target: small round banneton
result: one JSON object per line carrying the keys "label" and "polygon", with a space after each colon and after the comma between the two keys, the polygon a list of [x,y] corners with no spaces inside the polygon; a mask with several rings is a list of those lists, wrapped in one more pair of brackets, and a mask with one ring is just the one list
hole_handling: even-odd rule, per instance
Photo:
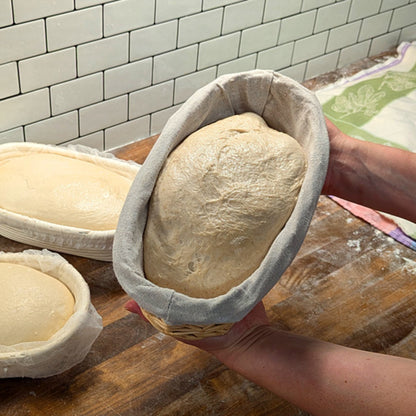
{"label": "small round banneton", "polygon": [[[0,208],[0,235],[21,243],[51,250],[103,261],[112,261],[112,249],[115,230],[90,230],[56,224],[13,212]],[[51,153],[89,162],[99,165],[133,181],[141,165],[120,160],[114,157],[83,146],[79,146],[73,149],[65,148],[34,143],[7,143],[0,146],[0,162],[9,158],[18,155],[36,152],[41,153]]]}
{"label": "small round banneton", "polygon": [[102,320],[91,303],[89,287],[79,272],[62,257],[58,254],[43,250],[29,250],[19,253],[8,253],[0,252],[0,262],[18,264],[33,268],[57,279],[66,285],[75,298],[74,312],[62,328],[55,333],[48,341],[25,342],[9,346],[0,345],[0,378],[24,377],[37,378],[52,376],[63,372],[82,361],[90,350],[91,346],[102,330]]}
{"label": "small round banneton", "polygon": [[[195,92],[168,121],[134,181],[121,212],[114,241],[113,254],[113,265],[118,280],[123,288],[148,314],[158,317],[149,319],[159,330],[179,336],[181,331],[195,339],[206,327],[214,329],[213,335],[217,335],[216,326],[226,324],[225,331],[234,323],[242,320],[274,286],[295,257],[305,237],[323,186],[328,165],[329,149],[328,135],[321,107],[314,94],[293,80],[273,71],[256,70],[222,76]],[[147,279],[143,267],[143,236],[146,226],[149,202],[160,172],[169,154],[189,135],[202,127],[224,118],[251,111],[262,117],[269,127],[287,134],[296,139],[303,148],[307,159],[307,170],[296,204],[287,222],[266,253],[259,267],[245,280],[225,293],[213,298],[201,298],[191,297],[168,288],[158,286]]]}

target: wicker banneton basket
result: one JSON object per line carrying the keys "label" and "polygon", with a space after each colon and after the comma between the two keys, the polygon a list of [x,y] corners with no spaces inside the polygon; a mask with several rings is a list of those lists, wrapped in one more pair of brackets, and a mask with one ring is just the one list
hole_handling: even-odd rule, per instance
{"label": "wicker banneton basket", "polygon": [[[328,135],[321,107],[314,94],[293,80],[272,71],[257,70],[222,76],[194,93],[168,121],[133,183],[120,215],[113,248],[113,265],[118,280],[127,294],[137,302],[152,325],[163,333],[185,339],[197,339],[225,334],[233,324],[244,318],[274,286],[295,257],[304,239],[317,204],[327,171],[329,151]],[[259,266],[247,279],[224,294],[210,298],[191,297],[168,288],[155,285],[146,278],[143,266],[143,236],[146,226],[149,202],[160,172],[171,151],[192,133],[202,127],[224,118],[245,112],[252,112],[261,116],[270,127],[294,137],[304,149],[307,159],[307,171],[295,206],[287,222],[268,250]]]}
{"label": "wicker banneton basket", "polygon": [[8,346],[0,344],[0,378],[10,378],[19,377],[39,378],[48,377],[59,374],[71,368],[83,360],[98,336],[102,330],[102,319],[91,303],[89,286],[80,273],[62,257],[58,254],[45,250],[27,250],[19,253],[10,253],[0,252],[0,263],[11,263],[26,266],[55,278],[66,285],[76,300],[73,314],[64,325],[49,340],[43,341],[24,342]]}
{"label": "wicker banneton basket", "polygon": [[[92,230],[54,223],[11,211],[0,206],[0,235],[18,242],[55,251],[103,261],[112,261],[112,249],[115,229],[107,230]],[[108,154],[83,146],[76,146],[69,148],[33,143],[9,143],[0,145],[0,162],[26,155],[41,154],[50,154],[57,155],[66,159],[73,159],[99,166],[131,181],[133,180],[139,169],[140,165],[118,159],[112,155]],[[45,195],[39,194],[37,198],[42,199]],[[51,172],[50,175],[56,175],[60,172]],[[48,177],[45,177],[45,182],[48,183]]]}
{"label": "wicker banneton basket", "polygon": [[186,340],[195,340],[224,335],[229,331],[233,324],[233,323],[202,325],[193,325],[189,324],[177,325],[167,325],[164,320],[142,309],[142,313],[155,329],[167,335]]}

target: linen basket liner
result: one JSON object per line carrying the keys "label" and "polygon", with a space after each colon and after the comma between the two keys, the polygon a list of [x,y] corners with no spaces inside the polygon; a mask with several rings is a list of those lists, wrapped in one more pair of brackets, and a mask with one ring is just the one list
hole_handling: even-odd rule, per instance
{"label": "linen basket liner", "polygon": [[[243,318],[273,287],[296,255],[305,237],[325,179],[328,162],[329,144],[325,122],[320,105],[313,93],[289,78],[272,71],[255,70],[242,73],[222,76],[194,93],[168,121],[133,183],[122,210],[114,239],[113,256],[114,271],[122,287],[143,309],[160,318],[169,325],[207,325],[237,322]],[[285,226],[274,241],[257,270],[243,282],[222,295],[208,299],[193,298],[170,289],[159,287],[146,279],[143,270],[143,233],[146,225],[148,204],[159,173],[170,152],[191,133],[204,126],[223,118],[246,112],[253,112],[263,117],[270,127],[285,132],[295,138],[304,147],[308,165],[304,181],[295,207]]]}
{"label": "linen basket liner", "polygon": [[25,342],[9,346],[0,345],[0,378],[22,377],[39,378],[52,376],[63,372],[81,362],[85,357],[96,339],[102,330],[102,319],[91,303],[89,287],[81,275],[71,264],[58,254],[45,250],[34,250],[30,249],[19,253],[0,252],[0,262],[18,264],[30,267],[54,277],[66,285],[73,295],[75,300],[74,313],[63,326],[48,341],[41,341]]}

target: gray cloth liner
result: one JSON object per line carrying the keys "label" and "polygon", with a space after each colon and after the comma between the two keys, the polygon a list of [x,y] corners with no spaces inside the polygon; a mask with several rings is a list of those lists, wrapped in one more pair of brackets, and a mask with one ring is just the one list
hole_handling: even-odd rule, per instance
{"label": "gray cloth liner", "polygon": [[[121,213],[114,240],[113,257],[114,270],[123,289],[144,309],[161,318],[169,325],[179,325],[186,324],[203,325],[238,322],[269,292],[295,257],[305,237],[325,179],[328,164],[329,144],[326,126],[321,107],[314,94],[293,80],[272,71],[255,70],[242,73],[222,76],[194,93],[168,121],[133,183]],[[283,229],[274,241],[258,269],[242,283],[225,294],[211,299],[192,298],[170,289],[158,287],[145,278],[143,268],[143,233],[146,225],[148,205],[158,175],[169,153],[193,131],[225,117],[249,111],[261,115],[272,128],[288,133],[302,145],[307,155],[308,169],[294,211]]]}

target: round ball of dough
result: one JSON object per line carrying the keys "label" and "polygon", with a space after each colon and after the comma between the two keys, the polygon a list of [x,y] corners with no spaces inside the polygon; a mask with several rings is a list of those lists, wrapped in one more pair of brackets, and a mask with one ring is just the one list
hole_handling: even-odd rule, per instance
{"label": "round ball of dough", "polygon": [[61,282],[55,278],[30,267],[12,263],[0,263],[0,344],[9,346],[24,342],[41,341],[47,341],[62,327],[74,312],[74,297],[68,288]]}
{"label": "round ball of dough", "polygon": [[160,173],[150,201],[147,223],[144,235],[144,267],[146,278],[159,286],[171,288],[192,297],[209,298],[223,294],[246,279],[257,269],[272,243],[288,219],[294,207],[306,170],[306,159],[302,147],[289,135],[270,129],[261,117],[253,113],[245,113],[223,119],[204,127],[187,137],[169,156]]}

